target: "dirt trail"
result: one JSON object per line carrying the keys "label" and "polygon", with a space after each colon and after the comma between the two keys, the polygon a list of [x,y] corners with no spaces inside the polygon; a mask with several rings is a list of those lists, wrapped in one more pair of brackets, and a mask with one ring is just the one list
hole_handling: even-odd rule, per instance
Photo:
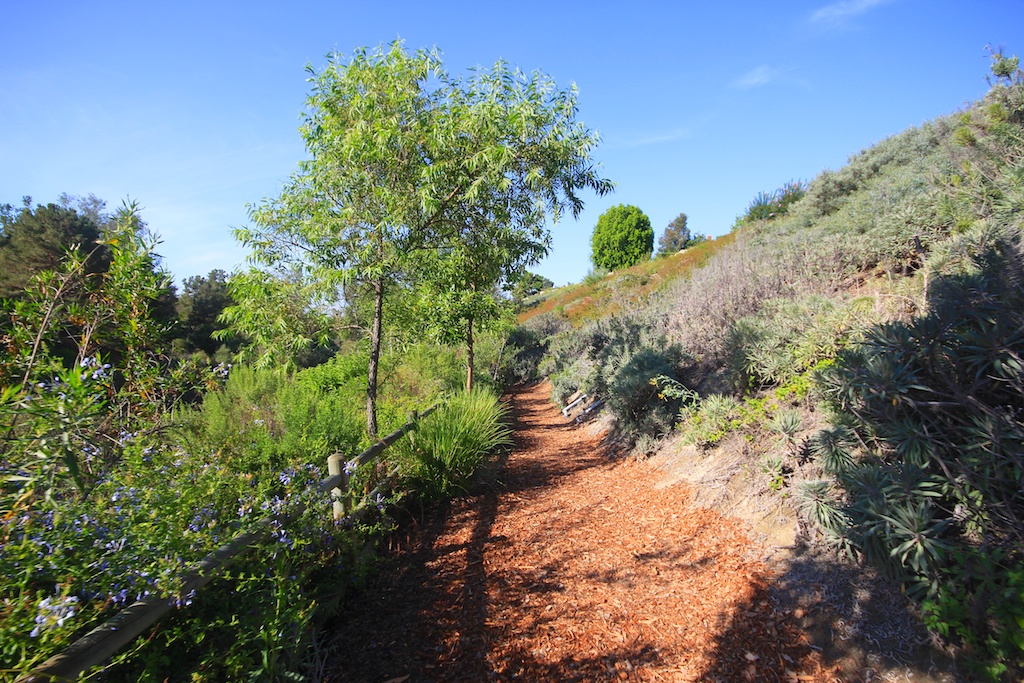
{"label": "dirt trail", "polygon": [[548,401],[549,385],[523,388],[509,396],[516,423],[516,445],[497,475],[499,481],[475,496],[455,501],[418,528],[406,547],[393,553],[373,581],[345,610],[353,618],[335,627],[336,660],[330,662],[330,681],[573,681],[834,681],[791,617],[776,606],[767,589],[771,576],[754,552],[740,524],[709,510],[690,508],[685,487],[653,488],[658,476],[645,463],[611,458],[597,435],[568,423]]}

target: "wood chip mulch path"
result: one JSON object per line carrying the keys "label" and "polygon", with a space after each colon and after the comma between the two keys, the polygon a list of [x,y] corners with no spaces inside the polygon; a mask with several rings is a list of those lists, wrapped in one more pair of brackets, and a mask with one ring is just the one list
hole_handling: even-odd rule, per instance
{"label": "wood chip mulch path", "polygon": [[516,422],[516,445],[498,475],[498,483],[473,496],[457,500],[418,524],[401,548],[391,553],[368,586],[346,604],[344,623],[332,624],[328,681],[387,683],[458,681],[838,681],[838,676],[807,643],[807,638],[769,595],[770,572],[757,558],[741,524],[710,510],[691,508],[686,487],[654,488],[657,476],[647,464],[614,457],[587,428],[569,424],[549,401],[549,384],[518,389],[508,396]]}

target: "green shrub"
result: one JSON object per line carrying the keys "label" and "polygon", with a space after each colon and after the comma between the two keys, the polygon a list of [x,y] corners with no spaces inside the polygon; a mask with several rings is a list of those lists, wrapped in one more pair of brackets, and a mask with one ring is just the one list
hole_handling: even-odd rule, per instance
{"label": "green shrub", "polygon": [[501,360],[501,368],[499,378],[502,384],[506,386],[522,383],[537,379],[539,372],[539,366],[547,346],[547,340],[536,330],[521,325],[513,330],[509,335],[506,348]]}
{"label": "green shrub", "polygon": [[1024,429],[1019,418],[1024,408],[1024,256],[1015,230],[1011,237],[975,243],[979,248],[953,273],[937,279],[930,292],[929,313],[906,323],[889,323],[873,328],[863,343],[842,353],[833,368],[822,376],[826,392],[844,423],[816,437],[814,449],[845,491],[847,502],[833,515],[817,513],[849,548],[894,573],[923,604],[930,628],[969,647],[975,660],[994,676],[1016,679],[1024,668],[1024,586],[1019,569],[1024,561],[1024,459]]}
{"label": "green shrub", "polygon": [[788,478],[792,473],[792,469],[785,465],[783,458],[779,456],[767,456],[760,461],[758,469],[767,476],[769,489],[776,492],[781,490],[788,485]]}
{"label": "green shrub", "polygon": [[664,395],[659,389],[655,381],[659,376],[675,376],[682,359],[679,347],[663,344],[659,345],[644,345],[634,349],[627,346],[610,354],[603,371],[607,379],[607,397],[608,407],[625,432],[633,436],[657,436],[669,432],[678,413],[680,401]]}
{"label": "green shrub", "polygon": [[[299,676],[313,608],[324,601],[323,586],[342,591],[353,575],[348,546],[355,534],[332,524],[329,501],[314,485],[323,475],[318,467],[292,467],[255,474],[249,466],[232,469],[217,450],[247,436],[231,432],[230,408],[221,404],[214,448],[182,449],[170,410],[184,397],[196,395],[199,378],[209,389],[218,386],[221,371],[201,377],[158,353],[159,329],[149,313],[165,282],[140,231],[136,214],[128,207],[110,234],[111,266],[103,281],[81,282],[82,263],[71,254],[58,271],[39,275],[36,289],[16,304],[8,342],[13,352],[0,360],[0,604],[0,667],[8,676],[26,672],[129,603],[150,595],[176,602],[179,608],[152,632],[115,657],[113,667],[103,673],[104,680],[267,680]],[[199,596],[177,594],[176,575],[264,515],[284,511],[287,501],[310,504],[306,513],[288,528],[275,527],[270,539],[232,567],[237,583],[214,583]],[[248,425],[254,425],[259,403],[281,395],[290,380],[283,376],[239,375],[233,394],[247,399]],[[67,329],[86,324],[94,333],[77,336],[77,362],[68,363],[52,350],[53,328]],[[120,347],[109,359],[97,354],[98,342]],[[91,295],[71,306],[68,293],[80,294],[84,286]]]}
{"label": "green shrub", "polygon": [[617,205],[609,209],[600,216],[592,236],[592,260],[596,268],[612,271],[631,266],[642,260],[649,258],[653,250],[654,233],[649,219],[637,206]]}
{"label": "green shrub", "polygon": [[725,437],[732,427],[732,422],[738,417],[739,402],[731,396],[719,394],[711,394],[683,409],[680,416],[681,420],[680,428],[686,441],[704,449],[713,447]]}
{"label": "green shrub", "polygon": [[406,475],[417,493],[428,500],[440,500],[465,491],[470,479],[485,457],[500,447],[511,444],[511,429],[506,425],[507,409],[491,392],[476,388],[473,392],[457,394],[433,414],[422,420],[415,431],[396,446],[398,457],[404,464]]}
{"label": "green shrub", "polygon": [[787,451],[795,451],[797,444],[797,440],[796,436],[803,426],[801,411],[791,409],[778,411],[770,422],[770,427],[779,437],[779,443],[782,448]]}
{"label": "green shrub", "polygon": [[757,388],[787,384],[820,363],[832,359],[858,335],[858,329],[866,325],[871,316],[871,310],[857,302],[848,302],[816,296],[811,296],[794,300],[778,299],[766,303],[763,309],[754,315],[741,318],[732,324],[726,341],[730,372],[734,385],[741,390],[752,387]]}
{"label": "green shrub", "polygon": [[183,435],[190,450],[217,452],[224,463],[234,472],[254,474],[275,472],[298,463],[323,465],[330,454],[336,452],[355,454],[365,439],[365,419],[361,409],[365,400],[365,368],[360,369],[353,357],[337,357],[326,364],[293,375],[282,370],[257,370],[246,367],[234,367],[222,389],[207,393],[201,405],[195,412],[178,414],[188,426]]}
{"label": "green shrub", "polygon": [[609,318],[591,322],[581,328],[564,330],[550,341],[548,357],[544,364],[550,369],[553,399],[562,406],[575,391],[581,391],[604,399],[622,430],[631,436],[658,435],[670,431],[681,402],[673,396],[663,395],[654,381],[662,375],[678,382],[684,368],[693,362],[679,346],[651,329],[644,321],[628,316],[614,316]]}
{"label": "green shrub", "polygon": [[[450,393],[461,390],[465,382],[465,361],[462,354],[449,347],[423,342],[409,346],[401,353],[390,354],[383,359],[381,370],[380,391],[381,402],[379,419],[386,429],[396,428],[404,423],[409,413],[414,410],[423,410]],[[486,367],[494,362],[496,354],[493,335],[486,334],[479,337],[478,367]],[[355,363],[361,372],[362,390],[365,395],[365,357],[358,356],[349,362]],[[490,382],[490,372],[480,373],[480,382],[486,387]]]}
{"label": "green shrub", "polygon": [[790,181],[775,191],[769,192],[759,192],[748,206],[745,215],[740,219],[739,224],[771,220],[781,217],[787,213],[791,205],[803,198],[806,193],[806,188],[804,183],[797,181]]}

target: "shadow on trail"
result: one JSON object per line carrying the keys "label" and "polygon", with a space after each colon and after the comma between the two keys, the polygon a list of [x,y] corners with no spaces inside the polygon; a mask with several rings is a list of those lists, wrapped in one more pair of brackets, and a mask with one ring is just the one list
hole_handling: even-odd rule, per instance
{"label": "shadow on trail", "polygon": [[[502,495],[532,495],[585,468],[610,464],[603,447],[582,454],[570,445],[548,449],[541,457],[517,457],[509,461],[510,453],[503,453],[491,467],[491,481],[481,482],[472,495],[445,503],[416,517],[407,513],[394,540],[401,548],[384,556],[364,587],[347,601],[339,616],[323,628],[331,634],[328,681],[383,683],[394,679],[409,683],[450,681],[539,680],[591,681],[621,679],[626,667],[658,658],[654,648],[644,643],[609,648],[607,653],[587,658],[568,658],[555,663],[542,661],[536,652],[519,651],[514,643],[501,642],[502,658],[498,671],[489,657],[498,635],[488,628],[489,610],[515,608],[515,598],[498,606],[489,604],[487,584],[516,588],[520,594],[559,591],[558,584],[511,567],[487,577],[483,562],[489,548],[509,540],[492,534]],[[512,396],[511,413],[515,424],[514,451],[518,456],[545,447],[545,439],[533,434],[571,432],[578,427],[542,418],[551,412],[550,404],[536,392],[520,391]],[[539,618],[531,628],[542,629],[545,621]],[[524,642],[532,634],[522,632]]]}
{"label": "shadow on trail", "polygon": [[757,588],[753,596],[737,607],[724,631],[718,636],[710,665],[702,672],[700,681],[801,681],[789,674],[812,675],[815,681],[852,681],[897,680],[950,683],[961,680],[954,662],[928,646],[928,637],[895,583],[868,570],[846,564],[823,552],[801,548],[796,556],[785,562],[779,573]]}

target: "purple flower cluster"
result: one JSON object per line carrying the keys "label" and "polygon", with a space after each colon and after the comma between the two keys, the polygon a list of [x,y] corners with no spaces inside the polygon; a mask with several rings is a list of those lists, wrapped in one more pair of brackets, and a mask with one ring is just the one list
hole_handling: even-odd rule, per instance
{"label": "purple flower cluster", "polygon": [[35,639],[43,632],[49,629],[62,627],[66,621],[74,617],[79,600],[78,596],[60,596],[60,586],[55,586],[56,596],[52,598],[48,597],[40,600],[37,606],[38,613],[35,619],[35,626],[29,635]]}
{"label": "purple flower cluster", "polygon": [[110,363],[101,364],[98,357],[94,356],[83,359],[78,366],[83,370],[81,377],[82,381],[90,380],[97,381],[108,377],[107,372],[111,367]]}

